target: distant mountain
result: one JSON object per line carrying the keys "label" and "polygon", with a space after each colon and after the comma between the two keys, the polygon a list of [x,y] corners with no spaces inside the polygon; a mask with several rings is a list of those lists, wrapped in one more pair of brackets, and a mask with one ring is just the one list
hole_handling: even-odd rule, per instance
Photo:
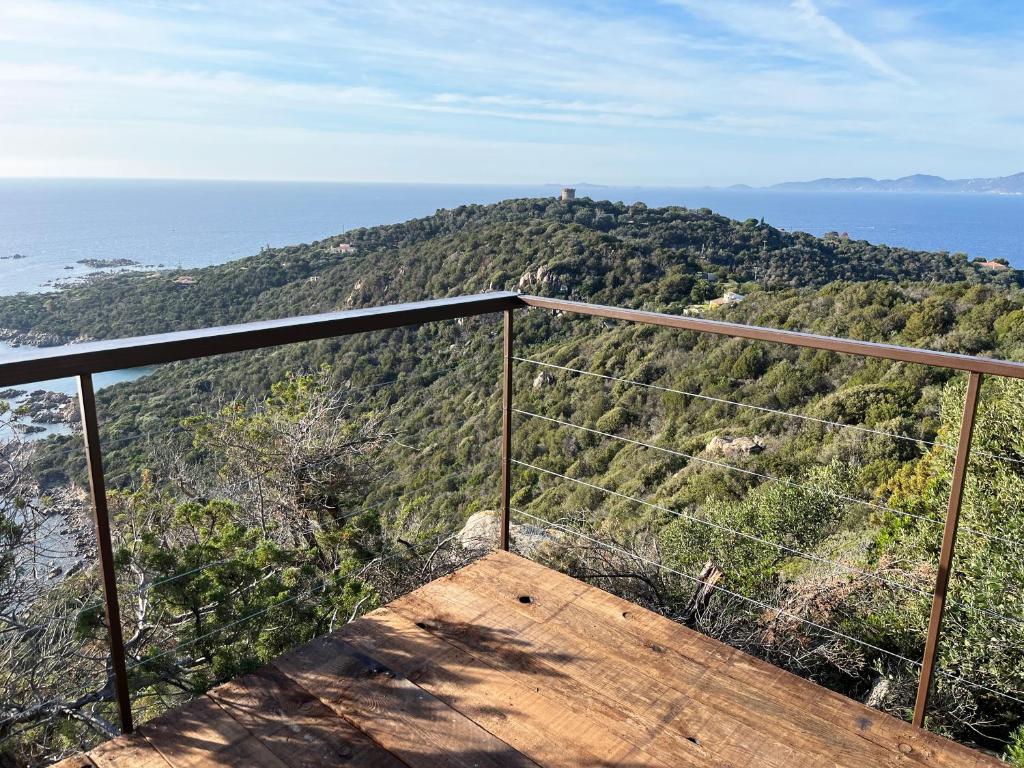
{"label": "distant mountain", "polygon": [[974,192],[1004,194],[1024,194],[1024,172],[1008,176],[992,178],[948,179],[932,175],[916,174],[895,179],[877,179],[866,177],[840,178],[823,178],[811,181],[779,183],[768,188],[779,190],[824,191],[869,191],[892,192]]}

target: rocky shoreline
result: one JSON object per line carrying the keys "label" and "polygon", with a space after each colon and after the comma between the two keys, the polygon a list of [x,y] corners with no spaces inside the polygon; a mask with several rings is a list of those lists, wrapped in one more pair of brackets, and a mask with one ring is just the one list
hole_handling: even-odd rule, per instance
{"label": "rocky shoreline", "polygon": [[[6,328],[0,328],[0,340],[13,347],[29,346],[34,347],[44,347],[57,346],[69,343],[68,339],[57,334],[39,331],[28,331]],[[88,340],[83,338],[74,341],[84,341]]]}
{"label": "rocky shoreline", "polygon": [[39,389],[30,392],[22,389],[9,388],[0,390],[0,401],[9,402],[18,416],[11,427],[16,434],[33,435],[48,432],[50,427],[61,426],[73,429],[80,428],[77,397],[68,394]]}
{"label": "rocky shoreline", "polygon": [[95,535],[88,513],[88,496],[74,484],[46,490],[48,501],[42,511],[44,518],[34,537],[43,550],[35,561],[41,576],[50,581],[57,581],[80,571],[97,558]]}
{"label": "rocky shoreline", "polygon": [[31,421],[37,424],[78,424],[77,398],[63,393],[40,390],[36,390],[26,394],[25,399],[19,405],[19,410],[24,412]]}

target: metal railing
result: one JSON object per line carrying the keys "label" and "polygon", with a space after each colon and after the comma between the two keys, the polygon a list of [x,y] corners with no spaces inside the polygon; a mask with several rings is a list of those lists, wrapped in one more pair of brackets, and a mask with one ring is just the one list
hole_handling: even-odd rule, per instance
{"label": "metal railing", "polygon": [[517,411],[513,401],[513,366],[516,361],[537,363],[515,355],[514,315],[517,310],[534,308],[766,342],[967,372],[969,377],[954,466],[926,640],[921,669],[912,724],[922,728],[934,677],[958,528],[961,505],[982,375],[1024,379],[1024,364],[970,356],[687,317],[503,292],[490,293],[189,331],[25,351],[0,364],[0,388],[65,377],[77,377],[105,614],[109,636],[111,666],[122,731],[132,732],[133,723],[112,546],[96,404],[92,374],[158,364],[499,312],[504,314],[502,396],[500,549],[509,550],[513,464],[523,464],[512,457],[513,420]]}

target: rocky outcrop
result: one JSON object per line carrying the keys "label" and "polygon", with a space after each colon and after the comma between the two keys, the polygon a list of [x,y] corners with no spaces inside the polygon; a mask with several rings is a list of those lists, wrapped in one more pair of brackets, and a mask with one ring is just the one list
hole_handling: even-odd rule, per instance
{"label": "rocky outcrop", "polygon": [[705,451],[708,455],[722,457],[739,457],[760,454],[764,449],[764,441],[758,436],[740,436],[736,437],[728,436],[715,436],[706,446]]}
{"label": "rocky outcrop", "polygon": [[559,294],[567,294],[570,289],[570,278],[562,271],[554,272],[547,267],[542,265],[534,269],[529,269],[522,274],[518,282],[518,290],[523,291],[530,289],[537,290],[544,288]]}
{"label": "rocky outcrop", "polygon": [[533,270],[527,270],[521,277],[518,283],[518,289],[523,290],[532,286],[538,286],[550,281],[550,278],[546,279],[548,272],[547,268],[542,265]]}
{"label": "rocky outcrop", "polygon": [[[500,536],[500,517],[497,511],[485,510],[471,515],[457,535],[457,540],[464,549],[471,551],[492,551],[498,544]],[[542,551],[546,551],[560,543],[562,537],[558,531],[533,525],[525,525],[512,523],[509,528],[514,550],[529,558]]]}
{"label": "rocky outcrop", "polygon": [[534,389],[539,389],[553,383],[555,379],[551,374],[541,371],[535,378],[532,385]]}
{"label": "rocky outcrop", "polygon": [[66,343],[66,339],[56,334],[38,331],[23,331],[15,329],[0,328],[0,340],[5,342],[14,347],[25,346],[44,347],[60,345]]}
{"label": "rocky outcrop", "polygon": [[56,424],[77,423],[78,418],[77,409],[77,399],[66,394],[41,390],[37,390],[30,393],[21,405],[30,420],[40,424]]}

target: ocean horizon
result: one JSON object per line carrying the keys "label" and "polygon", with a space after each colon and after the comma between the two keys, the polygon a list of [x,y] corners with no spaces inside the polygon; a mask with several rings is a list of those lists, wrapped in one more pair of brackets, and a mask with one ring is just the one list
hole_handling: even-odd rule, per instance
{"label": "ocean horizon", "polygon": [[[509,198],[553,196],[559,192],[556,184],[508,185],[140,180],[0,179],[0,295],[45,291],[93,273],[125,267],[96,267],[97,263],[132,263],[130,269],[199,268],[254,255],[263,247],[306,243],[359,227],[397,223],[461,205],[494,203]],[[830,231],[845,232],[855,239],[921,250],[963,252],[970,257],[1004,258],[1018,268],[1024,265],[1024,196],[960,193],[813,192],[747,189],[578,185],[577,196],[631,203],[639,200],[652,207],[671,205],[710,209],[735,219],[762,218],[772,226],[820,235]]]}

